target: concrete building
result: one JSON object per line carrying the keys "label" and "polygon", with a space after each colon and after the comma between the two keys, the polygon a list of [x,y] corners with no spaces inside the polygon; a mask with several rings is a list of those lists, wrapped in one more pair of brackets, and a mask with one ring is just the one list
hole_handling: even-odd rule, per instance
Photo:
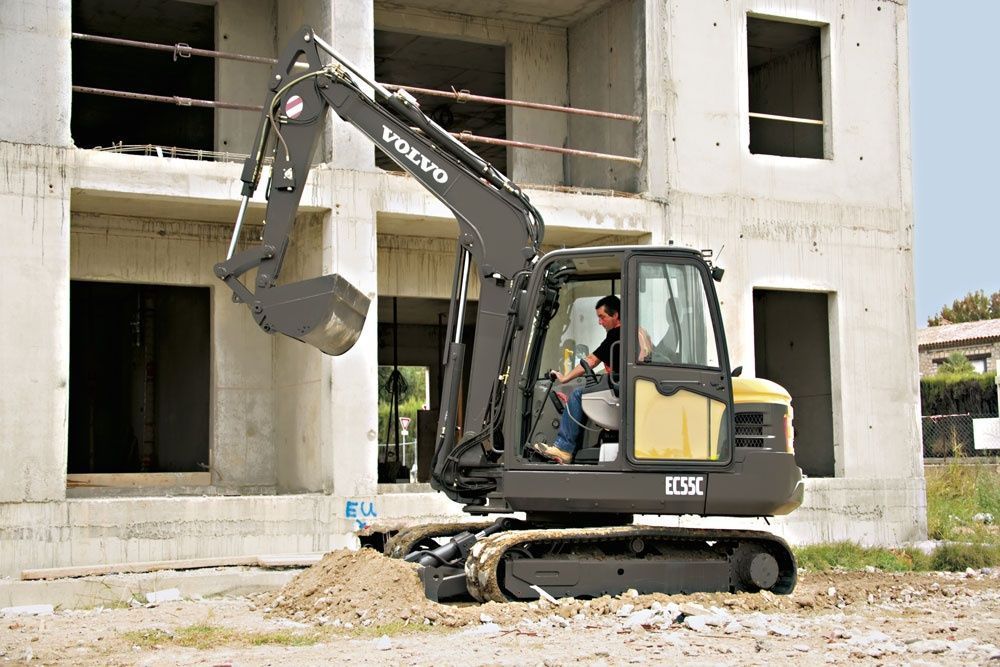
{"label": "concrete building", "polygon": [[[260,105],[269,66],[94,44],[72,36],[73,31],[274,58],[289,33],[306,22],[361,67],[385,80],[638,115],[637,124],[506,106],[475,113],[456,103],[434,112],[458,117],[478,134],[639,157],[640,166],[508,147],[487,154],[527,189],[546,219],[549,246],[669,243],[716,250],[727,273],[720,286],[732,364],[787,386],[794,397],[799,462],[809,477],[804,507],[771,527],[794,542],[842,539],[889,545],[925,537],[925,499],[919,443],[914,310],[906,1],[894,0],[484,0],[308,0],[124,1],[12,0],[0,4],[0,227],[3,231],[0,302],[10,317],[0,332],[0,576],[31,567],[320,550],[353,543],[357,524],[456,515],[458,508],[423,485],[377,483],[377,365],[392,358],[378,327],[390,323],[390,297],[397,297],[401,363],[436,368],[442,304],[448,295],[456,227],[445,208],[405,175],[380,169],[371,143],[336,118],[329,121],[303,201],[288,272],[295,278],[339,272],[377,301],[358,345],[333,359],[297,342],[263,335],[211,272],[225,254],[238,202],[240,165],[235,161],[172,157],[175,145],[193,157],[247,151],[259,118],[256,113],[132,102],[73,90],[83,86]],[[128,144],[161,146],[135,155]]]}

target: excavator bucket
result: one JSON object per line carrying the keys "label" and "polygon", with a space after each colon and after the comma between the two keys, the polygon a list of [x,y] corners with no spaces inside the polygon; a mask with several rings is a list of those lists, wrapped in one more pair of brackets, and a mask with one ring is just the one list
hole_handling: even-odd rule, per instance
{"label": "excavator bucket", "polygon": [[360,336],[367,315],[370,299],[337,273],[290,284],[275,286],[259,293],[253,309],[258,323],[265,331],[282,333],[313,346],[325,353],[334,356],[342,354],[349,350]]}

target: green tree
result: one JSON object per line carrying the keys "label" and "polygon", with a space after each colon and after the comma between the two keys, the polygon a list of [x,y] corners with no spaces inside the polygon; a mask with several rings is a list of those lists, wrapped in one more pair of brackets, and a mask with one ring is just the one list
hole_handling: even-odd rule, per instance
{"label": "green tree", "polygon": [[960,299],[956,299],[951,306],[943,306],[939,312],[928,319],[928,326],[936,326],[951,323],[958,323],[1000,318],[1000,290],[987,296],[982,289],[969,293]]}
{"label": "green tree", "polygon": [[937,374],[956,375],[964,375],[973,374],[975,371],[973,366],[966,356],[959,352],[951,352],[945,361],[941,363],[937,370]]}

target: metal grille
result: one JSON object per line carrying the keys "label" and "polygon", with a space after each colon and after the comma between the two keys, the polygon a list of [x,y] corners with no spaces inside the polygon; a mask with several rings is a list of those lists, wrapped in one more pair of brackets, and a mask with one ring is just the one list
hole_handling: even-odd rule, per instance
{"label": "metal grille", "polygon": [[[974,420],[996,418],[996,414],[958,414],[954,415],[922,416],[922,434],[923,454],[925,458],[939,458],[989,456],[997,455],[1000,451],[993,449],[986,449],[991,443],[981,442],[977,445]],[[985,435],[989,432],[981,432]]]}
{"label": "metal grille", "polygon": [[744,412],[740,413],[736,413],[734,417],[737,445],[741,447],[754,447],[759,448],[764,446],[764,416],[762,412]]}

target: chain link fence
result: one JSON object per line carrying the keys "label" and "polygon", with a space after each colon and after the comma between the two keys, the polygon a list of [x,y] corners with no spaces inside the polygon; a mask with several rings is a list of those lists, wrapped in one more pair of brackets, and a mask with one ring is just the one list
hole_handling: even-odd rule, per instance
{"label": "chain link fence", "polygon": [[970,457],[993,456],[1000,454],[998,432],[1000,432],[1000,424],[997,413],[976,415],[966,414],[926,416],[922,417],[922,432],[923,454],[925,459],[936,459],[956,457]]}

